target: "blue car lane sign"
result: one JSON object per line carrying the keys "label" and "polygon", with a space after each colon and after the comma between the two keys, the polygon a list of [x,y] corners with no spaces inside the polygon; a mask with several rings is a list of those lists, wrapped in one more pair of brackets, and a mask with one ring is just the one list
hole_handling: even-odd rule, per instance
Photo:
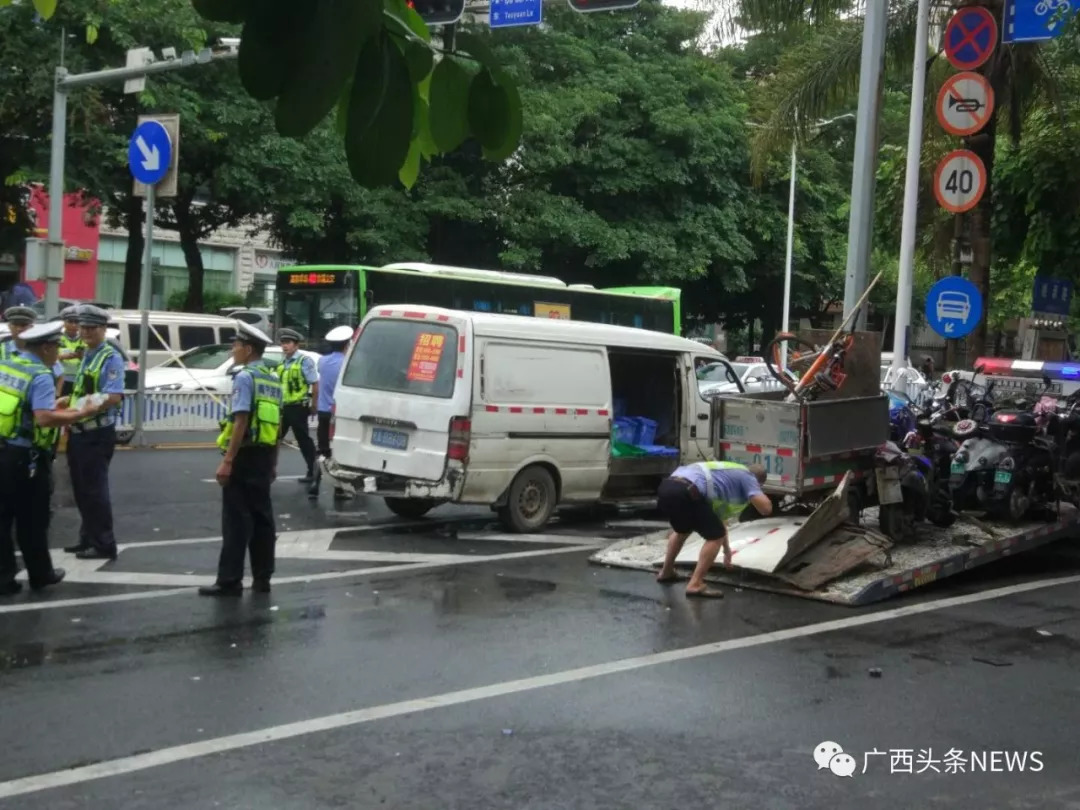
{"label": "blue car lane sign", "polygon": [[949,276],[937,282],[931,289],[927,296],[925,313],[929,326],[940,336],[951,339],[963,338],[973,332],[983,316],[983,305],[980,293],[976,286],[969,281],[959,276]]}

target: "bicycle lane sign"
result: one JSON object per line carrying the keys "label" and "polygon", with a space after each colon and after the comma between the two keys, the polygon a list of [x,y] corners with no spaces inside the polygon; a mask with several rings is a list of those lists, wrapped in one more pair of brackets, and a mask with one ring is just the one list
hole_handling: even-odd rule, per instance
{"label": "bicycle lane sign", "polygon": [[968,280],[958,276],[947,276],[936,283],[927,294],[925,313],[928,324],[938,335],[950,339],[957,339],[965,337],[972,332],[981,320],[983,315],[983,302],[978,288]]}

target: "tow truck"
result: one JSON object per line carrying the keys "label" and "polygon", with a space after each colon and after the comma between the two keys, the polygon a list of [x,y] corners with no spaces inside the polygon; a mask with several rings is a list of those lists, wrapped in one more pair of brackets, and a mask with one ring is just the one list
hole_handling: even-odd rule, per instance
{"label": "tow truck", "polygon": [[[763,489],[775,501],[773,517],[735,521],[729,528],[733,568],[713,567],[709,581],[852,606],[863,606],[893,597],[959,573],[1063,539],[1080,540],[1080,510],[1062,501],[1046,519],[1011,525],[964,513],[947,529],[920,522],[916,539],[896,545],[877,529],[875,507],[859,508],[867,478],[873,474],[875,449],[888,438],[887,396],[824,399],[811,402],[784,402],[784,391],[722,396],[713,401],[713,437],[717,458],[766,466],[767,479]],[[664,556],[667,524],[656,523],[653,531],[615,543],[592,556],[591,563],[655,572]],[[984,374],[1017,375],[1028,384],[1048,377],[1065,385],[1080,381],[1080,365],[1012,361],[986,362],[980,359]],[[685,569],[694,566],[702,540],[694,534],[686,543],[676,563]],[[860,524],[851,521],[861,511]]]}

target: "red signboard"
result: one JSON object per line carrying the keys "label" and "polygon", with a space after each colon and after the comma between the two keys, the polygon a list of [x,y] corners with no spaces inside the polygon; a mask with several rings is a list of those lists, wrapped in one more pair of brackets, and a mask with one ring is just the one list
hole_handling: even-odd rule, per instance
{"label": "red signboard", "polygon": [[421,333],[416,339],[412,356],[407,373],[408,381],[425,382],[435,382],[438,365],[444,348],[445,338],[442,334]]}
{"label": "red signboard", "polygon": [[[83,301],[91,301],[97,298],[96,287],[100,238],[100,215],[96,213],[99,207],[96,202],[78,193],[64,194],[62,225],[62,237],[65,244],[65,257],[64,278],[60,285],[59,294],[61,298]],[[44,188],[35,185],[30,190],[29,213],[35,227],[31,235],[37,238],[47,238],[50,199]],[[37,296],[44,296],[45,283],[28,282]]]}

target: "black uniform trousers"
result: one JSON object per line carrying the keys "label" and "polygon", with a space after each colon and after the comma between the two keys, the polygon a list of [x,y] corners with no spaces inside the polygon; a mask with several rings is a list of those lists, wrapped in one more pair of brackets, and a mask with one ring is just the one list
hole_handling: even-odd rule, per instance
{"label": "black uniform trousers", "polygon": [[229,480],[222,488],[222,524],[223,544],[219,560],[217,583],[221,585],[239,584],[243,579],[246,553],[250,555],[252,575],[255,580],[269,580],[274,571],[274,547],[276,539],[276,530],[271,499],[271,488],[276,449],[271,447],[249,446],[240,449],[233,463]]}
{"label": "black uniform trousers", "polygon": [[50,499],[52,488],[52,454],[3,444],[0,448],[0,547],[0,585],[14,580],[18,570],[13,539],[17,538],[31,586],[51,581],[53,566],[48,544],[48,529],[50,518]]}
{"label": "black uniform trousers", "polygon": [[331,458],[330,435],[330,425],[332,414],[330,411],[318,411],[317,416],[317,432],[318,454],[326,458]]}
{"label": "black uniform trousers", "polygon": [[309,475],[313,474],[316,455],[316,448],[309,431],[308,422],[310,411],[310,406],[302,403],[284,405],[282,409],[281,434],[282,441],[291,429],[306,464]]}
{"label": "black uniform trousers", "polygon": [[114,553],[116,549],[108,476],[109,467],[114,454],[116,440],[115,427],[110,426],[84,431],[72,430],[68,438],[67,454],[73,493],[81,519],[78,544],[86,548],[92,547],[108,554]]}

